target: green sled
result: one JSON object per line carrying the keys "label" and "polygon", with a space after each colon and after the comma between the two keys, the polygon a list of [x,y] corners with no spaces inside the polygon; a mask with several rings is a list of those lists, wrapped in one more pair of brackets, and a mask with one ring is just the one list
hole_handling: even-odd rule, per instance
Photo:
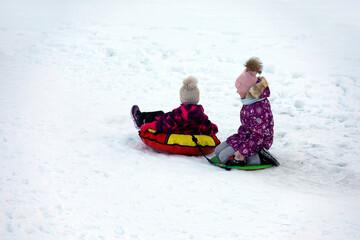
{"label": "green sled", "polygon": [[274,165],[269,164],[265,165],[255,165],[237,166],[228,166],[224,164],[223,165],[217,156],[215,156],[208,160],[212,165],[213,165],[217,166],[226,170],[236,169],[241,170],[249,171],[260,170],[272,167]]}

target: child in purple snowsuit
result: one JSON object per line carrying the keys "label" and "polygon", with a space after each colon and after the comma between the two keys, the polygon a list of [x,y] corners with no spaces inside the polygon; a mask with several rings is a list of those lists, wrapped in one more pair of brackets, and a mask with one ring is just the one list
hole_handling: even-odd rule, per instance
{"label": "child in purple snowsuit", "polygon": [[241,125],[236,133],[228,137],[226,141],[222,143],[215,149],[215,153],[219,158],[221,162],[230,165],[259,165],[261,162],[258,153],[262,148],[269,149],[273,142],[273,132],[274,122],[270,104],[268,98],[270,95],[270,90],[267,82],[264,77],[256,77],[256,73],[261,73],[262,65],[257,58],[250,58],[246,64],[246,68],[240,76],[236,79],[235,86],[243,104],[240,114]]}

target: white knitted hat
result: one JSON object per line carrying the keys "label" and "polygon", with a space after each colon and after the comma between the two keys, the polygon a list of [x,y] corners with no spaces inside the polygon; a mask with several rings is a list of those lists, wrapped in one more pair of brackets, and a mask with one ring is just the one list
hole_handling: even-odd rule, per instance
{"label": "white knitted hat", "polygon": [[199,101],[200,94],[197,85],[197,79],[191,76],[187,77],[189,78],[184,79],[183,84],[183,85],[180,90],[180,99],[181,103],[193,104],[197,104]]}

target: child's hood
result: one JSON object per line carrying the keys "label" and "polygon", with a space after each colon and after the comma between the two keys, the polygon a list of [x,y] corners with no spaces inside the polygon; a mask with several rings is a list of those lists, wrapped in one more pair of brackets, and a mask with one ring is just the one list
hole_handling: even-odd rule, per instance
{"label": "child's hood", "polygon": [[270,91],[267,80],[266,81],[265,77],[260,77],[259,76],[258,81],[255,85],[251,87],[246,96],[246,99],[254,99],[261,98],[270,97]]}
{"label": "child's hood", "polygon": [[202,106],[203,105],[195,104],[182,104],[180,107],[181,114],[183,119],[187,121],[197,121],[203,118],[204,114],[204,110]]}

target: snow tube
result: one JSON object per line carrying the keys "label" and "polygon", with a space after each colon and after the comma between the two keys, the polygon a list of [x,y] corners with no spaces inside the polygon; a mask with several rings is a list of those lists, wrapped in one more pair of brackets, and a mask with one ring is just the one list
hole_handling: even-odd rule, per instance
{"label": "snow tube", "polygon": [[151,132],[146,130],[145,132],[139,131],[139,135],[142,141],[148,146],[156,150],[175,154],[190,155],[202,155],[202,154],[193,139],[194,136],[197,140],[197,143],[200,147],[204,154],[208,154],[214,151],[216,146],[220,143],[219,139],[215,136],[203,135],[198,135],[176,134],[160,133],[153,131],[150,128]]}

